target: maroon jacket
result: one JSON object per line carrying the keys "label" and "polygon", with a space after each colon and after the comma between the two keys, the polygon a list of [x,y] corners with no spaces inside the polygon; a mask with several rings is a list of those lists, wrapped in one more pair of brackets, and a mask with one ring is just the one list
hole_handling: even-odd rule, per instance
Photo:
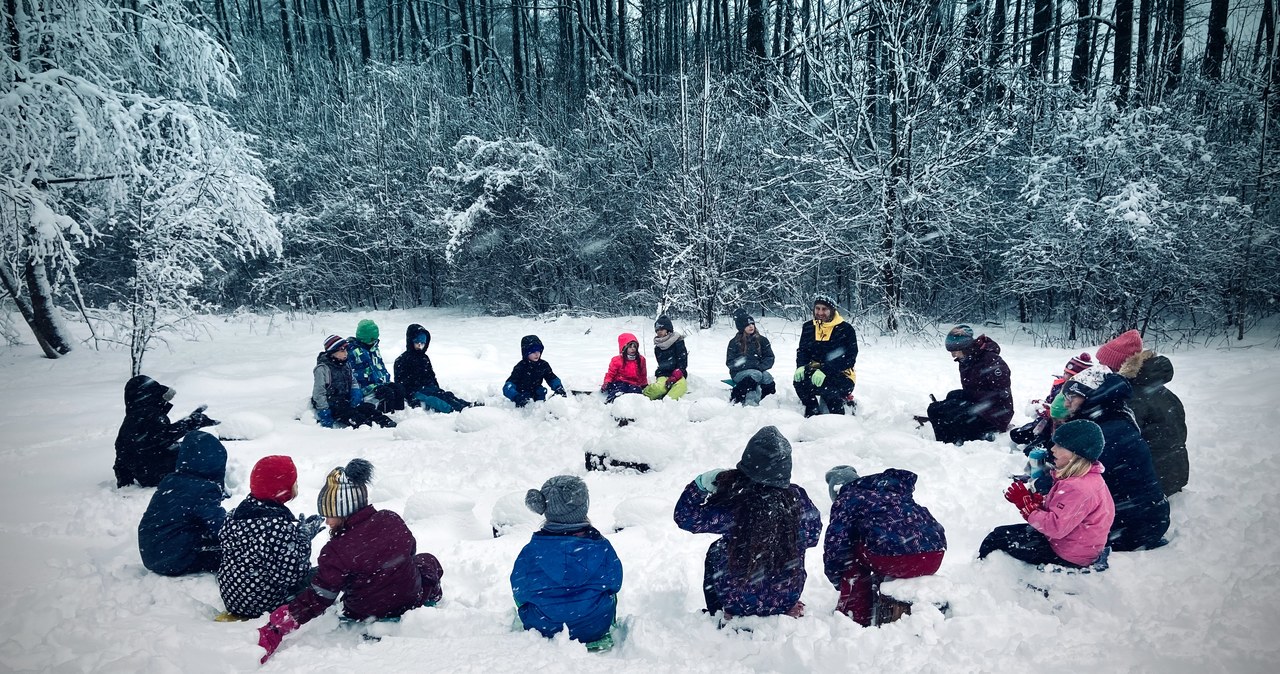
{"label": "maroon jacket", "polygon": [[357,620],[397,616],[422,604],[423,585],[421,573],[415,564],[416,540],[399,515],[391,511],[377,511],[371,504],[351,515],[320,552],[317,571],[310,586],[289,604],[289,614],[302,625],[324,612],[343,593],[344,615]]}
{"label": "maroon jacket", "polygon": [[974,406],[974,412],[999,433],[1007,429],[1014,413],[1011,391],[1010,368],[1000,356],[1000,346],[985,335],[980,335],[966,353],[965,357],[958,365],[965,399]]}

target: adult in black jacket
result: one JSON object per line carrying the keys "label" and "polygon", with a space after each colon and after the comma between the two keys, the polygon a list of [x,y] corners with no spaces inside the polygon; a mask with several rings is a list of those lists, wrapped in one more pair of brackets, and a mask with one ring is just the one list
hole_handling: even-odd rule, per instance
{"label": "adult in black jacket", "polygon": [[758,405],[762,398],[776,392],[776,386],[772,375],[768,371],[775,364],[775,357],[769,340],[759,333],[753,318],[740,308],[733,316],[738,332],[729,342],[726,349],[726,363],[734,386],[731,392],[731,402],[746,405]]}
{"label": "adult in black jacket", "polygon": [[1123,361],[1119,374],[1130,380],[1133,390],[1129,404],[1141,433],[1151,449],[1153,464],[1163,492],[1167,496],[1177,493],[1187,484],[1189,477],[1189,460],[1186,442],[1187,434],[1185,411],[1181,400],[1166,387],[1174,375],[1174,367],[1168,358],[1146,349]]}
{"label": "adult in black jacket", "polygon": [[331,334],[325,341],[323,351],[318,354],[313,372],[313,388],[311,402],[318,423],[327,428],[357,427],[376,423],[382,427],[395,427],[396,423],[378,410],[373,404],[363,401],[363,393],[356,385],[349,360],[347,340]]}
{"label": "adult in black jacket", "polygon": [[1101,426],[1105,445],[1099,460],[1104,466],[1103,477],[1115,503],[1115,517],[1110,533],[1109,544],[1115,552],[1154,548],[1165,544],[1164,536],[1170,523],[1169,503],[1162,491],[1153,466],[1150,448],[1142,437],[1126,402],[1133,392],[1128,380],[1099,364],[1072,378],[1064,386],[1063,391],[1070,419],[1089,419]]}
{"label": "adult in black jacket", "polygon": [[936,441],[952,443],[991,438],[1007,430],[1014,412],[1011,391],[1010,368],[1000,355],[1000,346],[984,334],[975,338],[971,326],[961,324],[951,329],[945,339],[945,347],[958,364],[962,388],[949,392],[945,400],[933,402],[928,408],[928,420],[932,424]]}
{"label": "adult in black jacket", "polygon": [[431,337],[429,331],[419,324],[410,324],[406,331],[406,350],[394,361],[393,368],[395,382],[403,387],[408,403],[414,407],[422,405],[441,413],[455,412],[473,406],[473,404],[440,387],[430,359],[427,353]]}
{"label": "adult in black jacket", "polygon": [[173,472],[177,456],[177,444],[189,431],[219,423],[204,415],[206,406],[202,405],[186,417],[175,422],[170,422],[167,415],[173,407],[170,402],[176,391],[144,375],[137,375],[127,382],[124,389],[125,416],[115,442],[116,457],[114,467],[118,488],[135,483],[145,487],[155,487],[166,474]]}
{"label": "adult in black jacket", "polygon": [[841,317],[833,300],[828,295],[818,294],[813,302],[813,320],[804,324],[796,358],[797,368],[793,377],[795,390],[804,405],[806,418],[823,413],[821,401],[827,414],[844,414],[846,400],[853,391],[856,378],[854,368],[859,350],[855,329]]}

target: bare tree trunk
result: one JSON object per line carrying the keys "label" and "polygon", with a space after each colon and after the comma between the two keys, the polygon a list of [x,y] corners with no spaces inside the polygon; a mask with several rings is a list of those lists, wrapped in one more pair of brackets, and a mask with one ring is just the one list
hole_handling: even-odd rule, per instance
{"label": "bare tree trunk", "polygon": [[[1080,92],[1086,92],[1089,88],[1089,74],[1091,70],[1090,36],[1092,28],[1085,21],[1078,21],[1076,25],[1076,34],[1073,53],[1072,68],[1069,82],[1073,89]],[[1077,16],[1082,19],[1090,14],[1090,0],[1076,0]]]}
{"label": "bare tree trunk", "polygon": [[278,0],[282,40],[285,64],[291,75],[295,70],[295,60],[294,47],[288,10],[288,0]]}
{"label": "bare tree trunk", "polygon": [[1031,52],[1030,59],[1030,69],[1033,78],[1042,79],[1047,72],[1047,60],[1052,14],[1051,0],[1034,0],[1034,13],[1032,19],[1032,33],[1030,41]]}
{"label": "bare tree trunk", "polygon": [[1165,35],[1165,46],[1166,59],[1164,71],[1164,89],[1166,93],[1171,93],[1180,86],[1182,76],[1184,52],[1185,20],[1185,10],[1186,0],[1168,0],[1167,29]]}
{"label": "bare tree trunk", "polygon": [[1154,0],[1140,0],[1138,8],[1138,27],[1137,48],[1134,80],[1134,85],[1137,90],[1138,99],[1142,102],[1146,102],[1146,97],[1148,70],[1148,61],[1151,43],[1150,36],[1152,15]]}
{"label": "bare tree trunk", "polygon": [[371,44],[369,32],[367,10],[366,4],[367,0],[355,0],[355,6],[358,34],[360,43],[362,63],[367,64],[371,59]]}
{"label": "bare tree trunk", "polygon": [[1113,65],[1112,80],[1116,90],[1116,104],[1124,108],[1128,101],[1130,84],[1130,70],[1132,53],[1133,12],[1134,0],[1115,0],[1114,6],[1115,18],[1115,45],[1113,55]]}
{"label": "bare tree trunk", "polygon": [[1215,81],[1221,81],[1227,38],[1226,26],[1229,10],[1229,0],[1211,0],[1211,4],[1208,19],[1207,38],[1202,71],[1206,78]]}

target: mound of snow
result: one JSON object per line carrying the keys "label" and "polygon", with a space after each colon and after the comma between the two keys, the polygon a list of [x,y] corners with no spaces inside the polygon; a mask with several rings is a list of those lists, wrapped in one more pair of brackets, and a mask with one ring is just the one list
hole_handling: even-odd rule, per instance
{"label": "mound of snow", "polygon": [[219,420],[221,423],[211,428],[220,440],[252,440],[260,438],[274,430],[274,423],[266,416],[257,412],[241,411],[223,415]]}
{"label": "mound of snow", "polygon": [[499,498],[493,506],[490,523],[493,537],[505,536],[510,533],[530,533],[540,529],[543,517],[534,513],[525,505],[525,491],[507,493]]}
{"label": "mound of snow", "polygon": [[649,496],[638,496],[625,499],[616,506],[613,512],[614,531],[620,531],[626,528],[661,522],[669,522],[672,515],[673,506],[669,499],[660,498]]}
{"label": "mound of snow", "polygon": [[404,507],[404,519],[416,526],[430,529],[462,540],[488,538],[489,533],[474,514],[475,502],[461,493],[447,490],[434,490],[417,492],[409,496]]}

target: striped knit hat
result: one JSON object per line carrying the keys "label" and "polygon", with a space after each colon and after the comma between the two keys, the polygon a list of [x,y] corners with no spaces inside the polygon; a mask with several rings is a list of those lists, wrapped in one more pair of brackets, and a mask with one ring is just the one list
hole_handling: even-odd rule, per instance
{"label": "striped knit hat", "polygon": [[366,460],[357,458],[350,461],[345,468],[337,466],[329,473],[318,497],[317,508],[321,515],[327,517],[347,517],[368,505],[368,492],[367,485],[372,476],[374,466]]}
{"label": "striped knit hat", "polygon": [[324,349],[325,353],[330,354],[347,347],[347,340],[337,335],[331,335],[324,341]]}
{"label": "striped knit hat", "polygon": [[1083,352],[1080,354],[1070,359],[1064,368],[1064,373],[1073,376],[1077,375],[1093,366],[1093,360],[1089,353]]}

